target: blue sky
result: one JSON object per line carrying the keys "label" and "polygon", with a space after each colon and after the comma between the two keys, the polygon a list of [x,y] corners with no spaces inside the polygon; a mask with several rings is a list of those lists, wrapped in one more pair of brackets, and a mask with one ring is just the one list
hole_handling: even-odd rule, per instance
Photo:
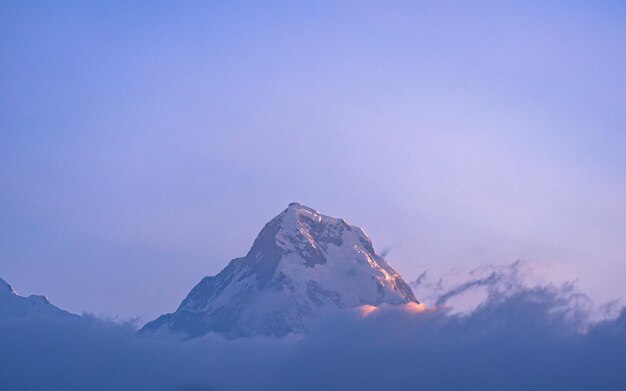
{"label": "blue sky", "polygon": [[286,2],[90,3],[3,2],[0,13],[0,275],[22,293],[45,293],[55,304],[72,311],[148,319],[173,309],[200,277],[218,272],[231,259],[245,254],[262,226],[294,200],[365,228],[378,250],[389,247],[389,261],[410,281],[426,268],[441,270],[526,259],[539,264],[548,279],[574,279],[597,300],[626,296],[626,77],[626,8],[622,2],[574,2],[436,2]]}

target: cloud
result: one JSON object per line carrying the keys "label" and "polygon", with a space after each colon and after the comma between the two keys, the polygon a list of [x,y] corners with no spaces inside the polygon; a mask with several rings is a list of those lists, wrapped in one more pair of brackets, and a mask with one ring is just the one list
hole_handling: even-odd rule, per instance
{"label": "cloud", "polygon": [[[327,317],[314,324],[309,335],[279,339],[251,339],[227,340],[215,335],[183,342],[170,339],[138,336],[133,325],[114,323],[87,316],[79,320],[35,317],[0,322],[0,389],[40,390],[323,390],[482,390],[622,390],[626,380],[626,312],[623,308],[616,318],[590,324],[583,296],[571,283],[560,287],[549,286],[519,287],[503,297],[490,296],[470,313],[455,313],[444,307],[408,306],[387,306],[343,311]],[[491,278],[490,284],[496,284],[497,276]]]}

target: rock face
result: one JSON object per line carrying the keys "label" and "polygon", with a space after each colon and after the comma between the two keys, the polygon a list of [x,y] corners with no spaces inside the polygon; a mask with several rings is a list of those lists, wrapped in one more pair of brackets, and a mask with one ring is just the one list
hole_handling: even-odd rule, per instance
{"label": "rock face", "polygon": [[31,295],[27,297],[18,295],[12,287],[2,279],[0,279],[0,321],[5,320],[28,317],[65,318],[79,318],[78,316],[62,310],[51,304],[45,296],[37,295]]}
{"label": "rock face", "polygon": [[217,276],[206,277],[195,286],[174,313],[164,315],[145,325],[142,331],[165,331],[182,334],[191,338],[214,332],[230,337],[246,337],[258,335],[279,337],[291,333],[306,332],[308,324],[324,312],[364,305],[401,304],[417,301],[410,287],[384,259],[375,253],[371,241],[362,229],[348,224],[344,220],[323,215],[312,209],[293,202],[289,207],[264,226],[246,257],[233,259]]}

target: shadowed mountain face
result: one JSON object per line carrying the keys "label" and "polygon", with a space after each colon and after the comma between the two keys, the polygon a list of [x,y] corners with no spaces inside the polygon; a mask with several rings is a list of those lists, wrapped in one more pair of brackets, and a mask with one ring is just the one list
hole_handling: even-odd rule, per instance
{"label": "shadowed mountain face", "polygon": [[266,224],[245,257],[234,259],[216,276],[206,277],[194,287],[174,313],[164,315],[145,325],[142,331],[167,331],[193,337],[215,332],[231,337],[243,337],[259,335],[280,337],[294,332],[306,332],[308,324],[324,312],[364,305],[401,304],[417,301],[410,287],[384,259],[376,254],[369,238],[362,229],[350,225],[343,220],[325,216],[312,209],[293,202],[288,208]]}

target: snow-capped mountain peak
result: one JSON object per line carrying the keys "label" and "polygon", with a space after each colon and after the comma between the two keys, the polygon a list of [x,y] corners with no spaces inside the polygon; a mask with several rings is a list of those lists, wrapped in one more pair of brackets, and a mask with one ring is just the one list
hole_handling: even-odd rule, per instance
{"label": "snow-capped mountain peak", "polygon": [[364,305],[401,304],[417,301],[411,289],[391,266],[374,251],[371,241],[362,229],[348,224],[345,220],[323,215],[315,210],[297,203],[291,203],[289,207],[264,226],[245,257],[232,260],[227,267],[214,277],[205,277],[187,296],[175,313],[165,315],[145,326],[144,330],[165,330],[182,333],[192,337],[218,331],[232,337],[256,335],[282,336],[289,333],[306,331],[308,323],[327,311]]}

